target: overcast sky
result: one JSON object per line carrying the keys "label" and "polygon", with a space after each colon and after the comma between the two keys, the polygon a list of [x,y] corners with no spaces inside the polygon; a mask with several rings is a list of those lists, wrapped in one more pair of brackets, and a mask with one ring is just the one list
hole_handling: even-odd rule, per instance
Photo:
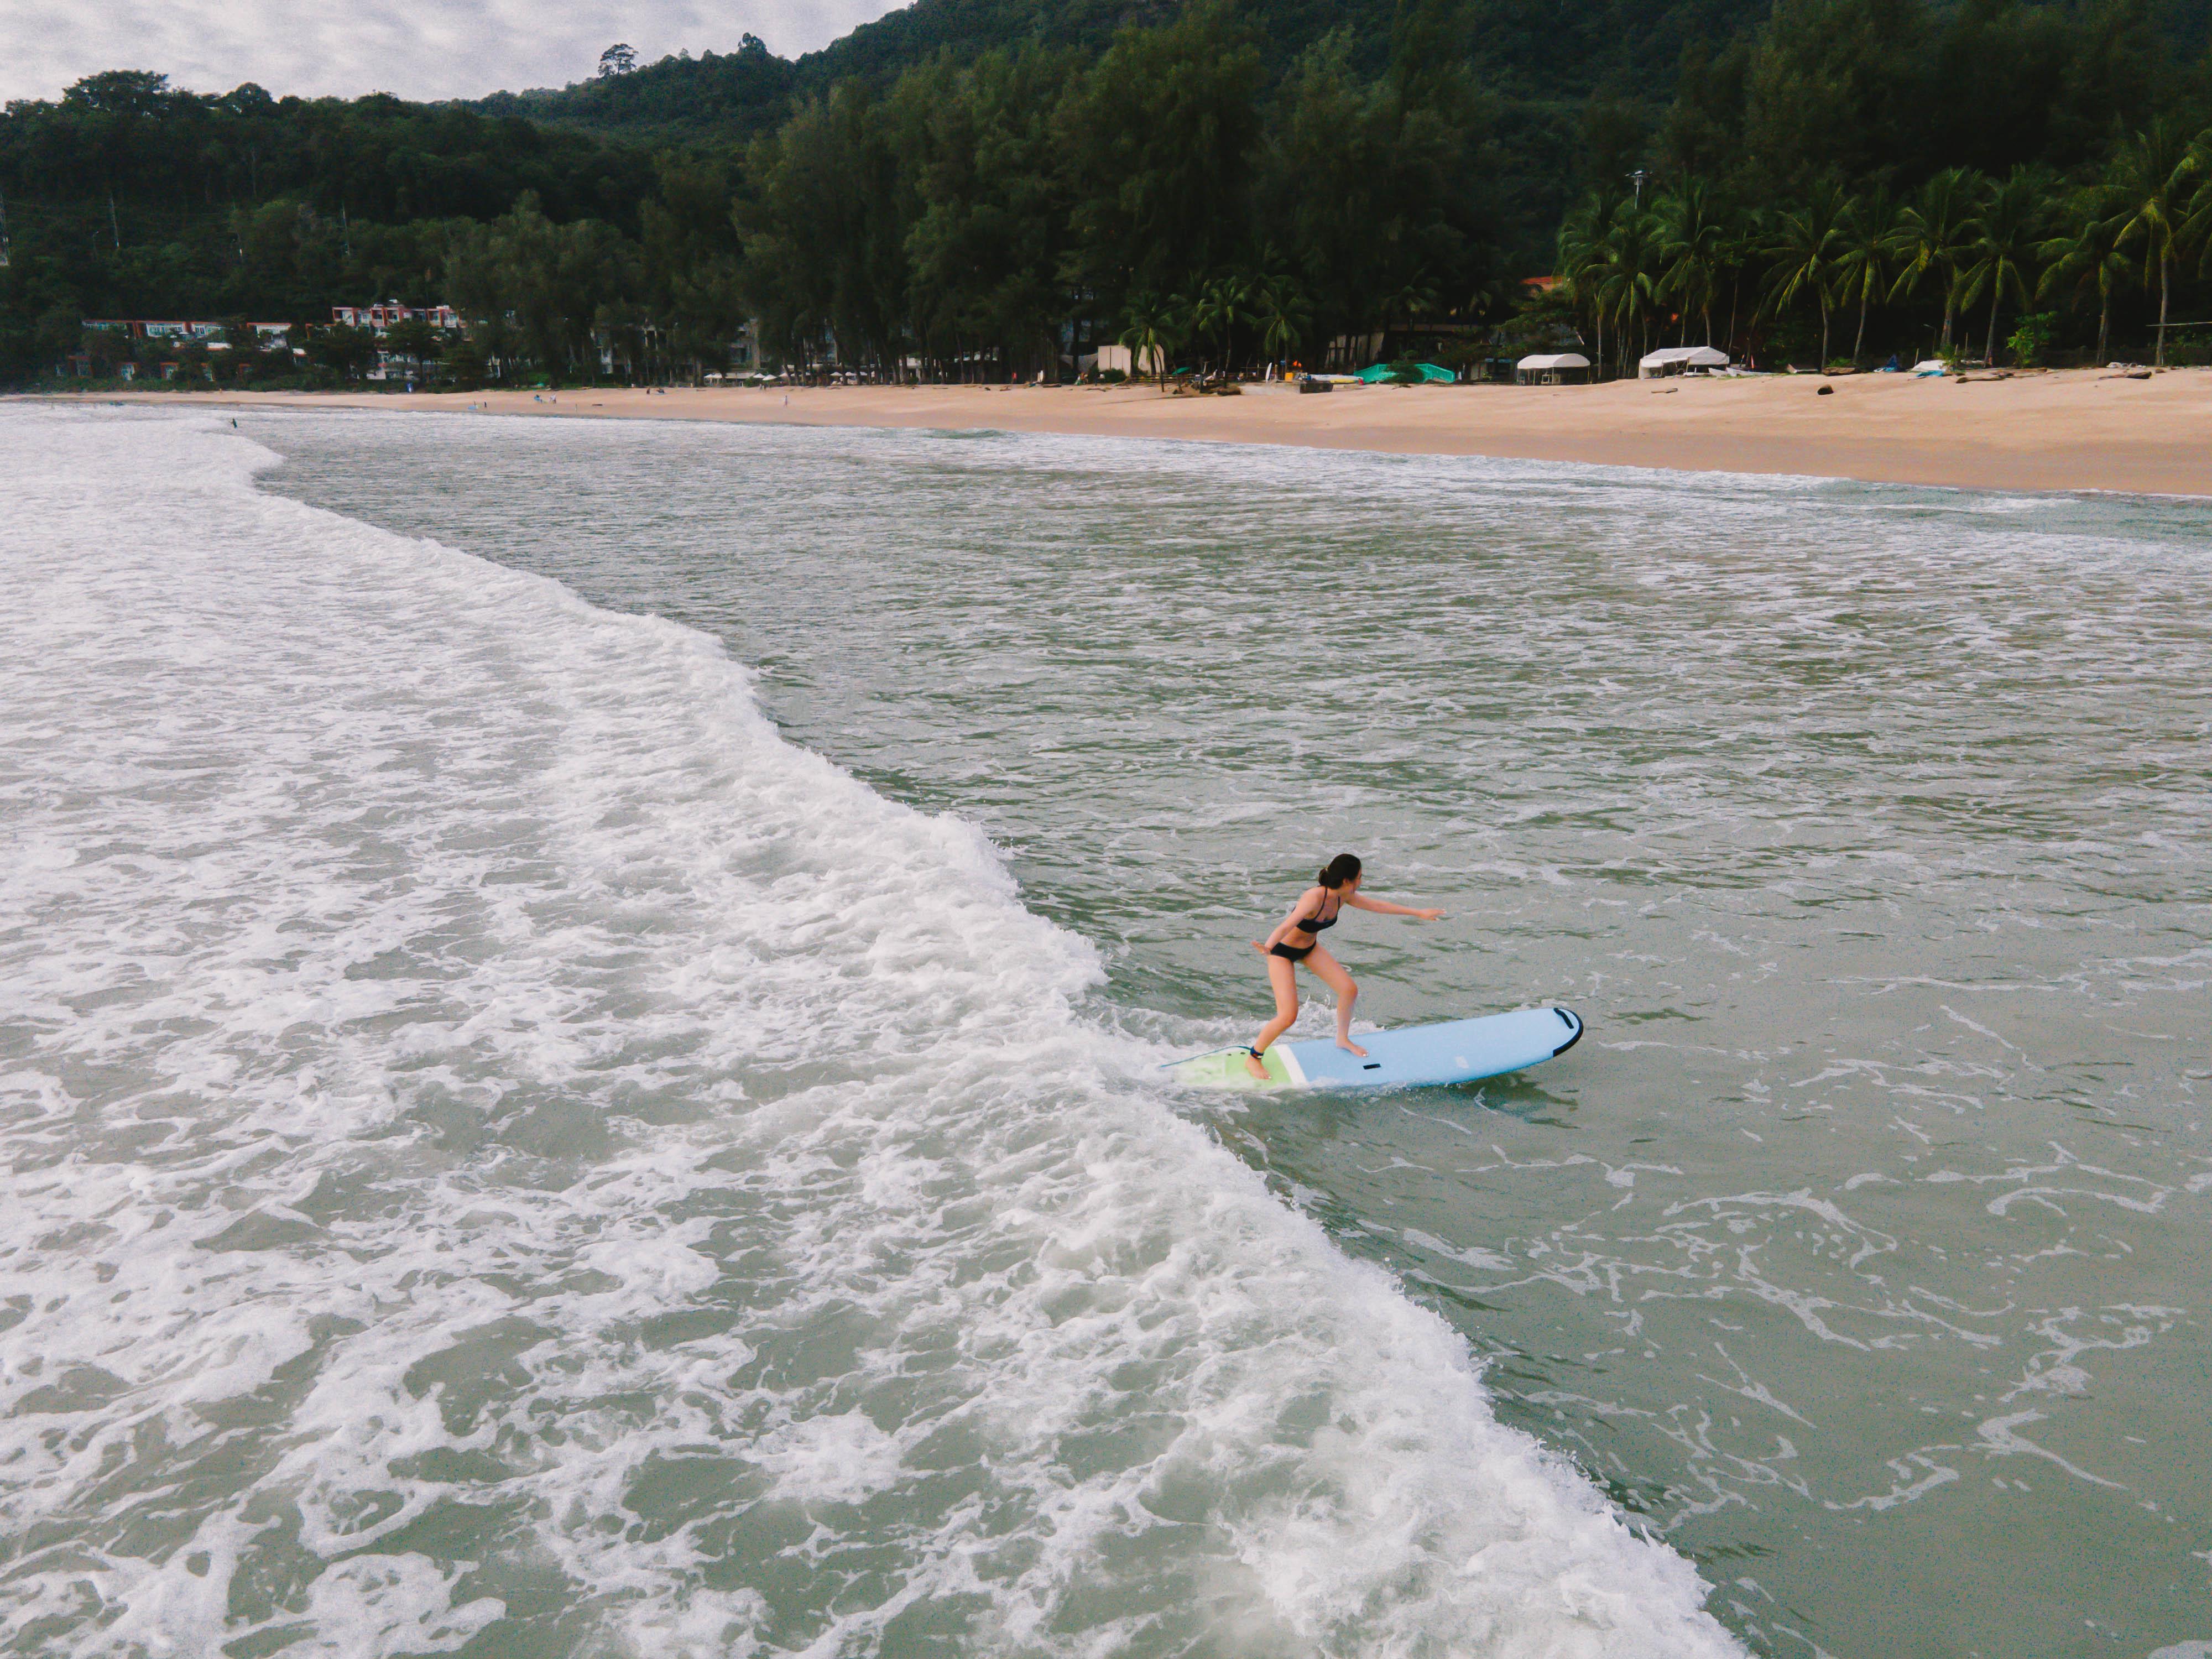
{"label": "overcast sky", "polygon": [[748,31],[786,57],[812,50],[895,7],[887,0],[632,0],[587,4],[586,0],[0,0],[0,99],[53,98],[75,80],[108,69],[155,70],[190,90],[216,93],[251,80],[276,94],[349,96],[381,90],[414,100],[475,96],[495,90],[558,86],[591,75],[605,47],[620,40],[636,47],[641,64],[676,52],[732,51]]}

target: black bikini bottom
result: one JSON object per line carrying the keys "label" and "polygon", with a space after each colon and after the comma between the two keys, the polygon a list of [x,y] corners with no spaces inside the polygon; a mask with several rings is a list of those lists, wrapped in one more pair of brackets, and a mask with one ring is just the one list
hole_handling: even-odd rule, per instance
{"label": "black bikini bottom", "polygon": [[1282,943],[1277,943],[1271,947],[1270,954],[1294,963],[1301,962],[1319,946],[1317,940],[1316,945],[1301,947],[1296,947]]}

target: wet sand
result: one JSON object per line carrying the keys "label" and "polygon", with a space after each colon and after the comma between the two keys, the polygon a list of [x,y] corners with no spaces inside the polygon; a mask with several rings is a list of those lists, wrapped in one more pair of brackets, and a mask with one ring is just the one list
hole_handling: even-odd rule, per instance
{"label": "wet sand", "polygon": [[2136,380],[2100,368],[1960,380],[1881,374],[1620,382],[1599,386],[1339,387],[1328,395],[1301,395],[1290,386],[1249,387],[1242,397],[1164,396],[1152,388],[944,386],[562,391],[556,398],[526,392],[315,394],[150,392],[123,395],[130,400],[283,408],[366,408],[553,418],[678,418],[895,428],[975,428],[1538,459],[1709,471],[1785,474],[1979,489],[2212,495],[2212,369],[2175,369]]}

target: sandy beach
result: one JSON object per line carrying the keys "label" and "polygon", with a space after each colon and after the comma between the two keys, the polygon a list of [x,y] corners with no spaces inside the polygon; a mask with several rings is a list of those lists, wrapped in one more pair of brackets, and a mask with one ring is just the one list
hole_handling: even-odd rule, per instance
{"label": "sandy beach", "polygon": [[1251,387],[1240,398],[1165,396],[1146,388],[927,386],[671,390],[570,389],[556,395],[526,392],[329,394],[149,392],[123,395],[130,401],[324,408],[353,407],[553,418],[664,418],[948,429],[979,428],[1568,461],[1693,471],[1798,475],[1977,489],[2212,495],[2212,369],[2176,369],[2139,380],[2101,368],[1958,380],[1885,374],[1626,381],[1596,386],[1339,387],[1329,395],[1299,395],[1292,387]]}

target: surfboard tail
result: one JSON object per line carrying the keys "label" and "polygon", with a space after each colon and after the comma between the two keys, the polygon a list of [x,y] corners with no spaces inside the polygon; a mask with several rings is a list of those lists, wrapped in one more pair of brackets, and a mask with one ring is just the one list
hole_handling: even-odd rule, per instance
{"label": "surfboard tail", "polygon": [[1163,1068],[1181,1082],[1201,1086],[1255,1089],[1304,1086],[1305,1075],[1285,1044],[1273,1045],[1264,1057],[1269,1079],[1264,1084],[1251,1075],[1246,1062],[1248,1049],[1243,1047],[1224,1048],[1165,1064]]}

